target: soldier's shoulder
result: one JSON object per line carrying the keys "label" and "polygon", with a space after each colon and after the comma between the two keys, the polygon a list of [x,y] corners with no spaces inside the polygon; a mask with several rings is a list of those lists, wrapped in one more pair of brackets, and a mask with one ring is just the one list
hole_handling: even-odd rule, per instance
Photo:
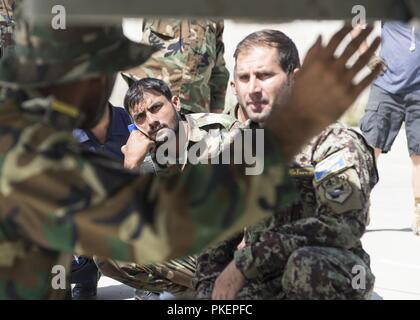
{"label": "soldier's shoulder", "polygon": [[372,147],[368,144],[363,135],[353,128],[341,123],[335,123],[328,127],[317,137],[318,141],[313,146],[312,161],[316,164],[315,173],[315,177],[318,182],[330,174],[340,172],[352,166],[363,166],[372,172],[372,176],[376,175],[376,167],[374,155]]}
{"label": "soldier's shoulder", "polygon": [[361,133],[357,131],[357,129],[344,124],[340,122],[332,124],[322,131],[320,135],[317,136],[317,148],[319,148],[323,145],[327,145],[327,147],[333,145],[340,147],[352,146],[356,144],[362,147],[369,147],[369,145]]}
{"label": "soldier's shoulder", "polygon": [[230,130],[237,121],[235,118],[228,114],[205,113],[197,113],[193,114],[188,114],[184,116],[190,119],[200,128],[204,129],[208,127],[219,127],[228,130]]}
{"label": "soldier's shoulder", "polygon": [[[341,123],[335,123],[323,130],[311,143],[311,147],[310,158],[313,163],[319,163],[323,162],[331,157],[336,160],[340,160],[338,153],[349,159],[351,158],[353,163],[359,163],[360,159],[364,159],[369,163],[375,163],[374,158],[373,149],[369,145],[361,133],[357,132],[357,130]],[[327,161],[332,163],[335,161]]]}

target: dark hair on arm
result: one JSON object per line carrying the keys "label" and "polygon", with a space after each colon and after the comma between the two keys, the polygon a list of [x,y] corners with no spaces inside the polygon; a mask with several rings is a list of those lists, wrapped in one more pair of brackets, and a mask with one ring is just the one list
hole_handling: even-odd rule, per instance
{"label": "dark hair on arm", "polygon": [[153,78],[142,78],[142,79],[135,81],[129,88],[125,96],[124,101],[124,107],[126,111],[130,114],[129,110],[139,103],[143,101],[144,97],[144,92],[154,91],[161,94],[166,97],[170,102],[172,98],[172,93],[167,84],[163,81],[159,79]]}

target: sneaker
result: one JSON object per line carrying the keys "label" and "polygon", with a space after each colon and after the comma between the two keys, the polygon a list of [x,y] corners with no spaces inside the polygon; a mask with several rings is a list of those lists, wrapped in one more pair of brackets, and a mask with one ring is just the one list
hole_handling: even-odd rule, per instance
{"label": "sneaker", "polygon": [[414,235],[420,236],[420,206],[416,206],[414,213],[414,219],[412,227],[412,232],[413,230]]}
{"label": "sneaker", "polygon": [[137,300],[159,300],[159,294],[147,291],[139,290],[141,289],[136,289],[135,292],[134,299]]}

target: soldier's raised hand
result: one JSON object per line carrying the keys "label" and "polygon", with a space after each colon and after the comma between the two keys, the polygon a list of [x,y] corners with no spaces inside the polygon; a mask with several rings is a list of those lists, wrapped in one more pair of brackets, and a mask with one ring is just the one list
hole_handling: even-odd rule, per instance
{"label": "soldier's raised hand", "polygon": [[355,77],[368,63],[380,43],[380,37],[376,38],[368,48],[351,67],[347,67],[348,61],[358,49],[361,44],[373,30],[372,26],[368,26],[346,46],[341,55],[336,56],[335,52],[340,44],[353,28],[347,24],[334,35],[325,47],[320,36],[305,57],[302,67],[296,77],[292,95],[287,105],[281,108],[273,108],[273,114],[267,122],[266,127],[272,130],[279,138],[285,158],[288,159],[298,152],[306,141],[320,132],[327,126],[335,121],[349,108],[359,95],[375,78],[382,69],[379,65],[369,74],[362,79],[358,84],[354,84]]}

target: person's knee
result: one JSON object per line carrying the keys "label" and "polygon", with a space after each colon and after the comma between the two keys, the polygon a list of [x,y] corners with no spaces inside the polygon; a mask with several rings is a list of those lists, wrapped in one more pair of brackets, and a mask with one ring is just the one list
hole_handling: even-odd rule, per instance
{"label": "person's knee", "polygon": [[316,286],[317,287],[321,287],[321,278],[317,275],[315,270],[321,268],[314,265],[319,263],[318,259],[315,258],[308,248],[300,248],[291,254],[286,264],[282,280],[282,286],[287,298],[292,299],[311,299]]}
{"label": "person's knee", "polygon": [[282,285],[287,299],[368,299],[373,287],[374,278],[369,269],[365,265],[364,286],[353,287],[353,280],[356,275],[352,274],[352,268],[357,260],[349,257],[348,261],[342,256],[336,259],[334,255],[338,249],[333,249],[330,253],[327,248],[317,247],[305,247],[294,251],[289,258],[285,268],[282,280]]}

